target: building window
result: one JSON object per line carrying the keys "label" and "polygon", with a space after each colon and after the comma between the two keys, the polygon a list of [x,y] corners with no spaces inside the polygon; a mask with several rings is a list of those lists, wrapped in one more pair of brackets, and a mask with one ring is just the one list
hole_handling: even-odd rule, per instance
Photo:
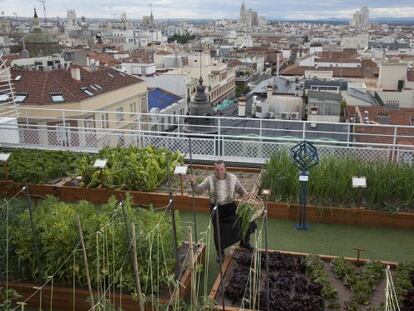
{"label": "building window", "polygon": [[52,102],[57,103],[64,102],[65,100],[62,94],[63,93],[52,93],[50,94],[52,101]]}
{"label": "building window", "polygon": [[124,119],[123,107],[119,107],[121,108],[117,108],[116,111],[117,112],[116,115],[116,120],[119,121],[123,121]]}
{"label": "building window", "polygon": [[101,117],[101,127],[104,128],[109,128],[109,117],[108,113],[102,113],[100,117]]}
{"label": "building window", "polygon": [[9,94],[0,94],[0,102],[6,102],[9,98]]}
{"label": "building window", "polygon": [[28,95],[25,93],[17,93],[15,97],[15,103],[23,103],[27,97]]}
{"label": "building window", "polygon": [[94,94],[86,87],[84,87],[80,89],[82,90],[82,91],[89,96],[94,96]]}

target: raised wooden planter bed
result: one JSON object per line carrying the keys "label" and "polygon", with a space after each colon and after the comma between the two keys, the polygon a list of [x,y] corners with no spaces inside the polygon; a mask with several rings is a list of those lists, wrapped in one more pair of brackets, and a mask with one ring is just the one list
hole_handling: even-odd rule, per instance
{"label": "raised wooden planter bed", "polygon": [[[234,258],[238,253],[245,252],[245,250],[238,248],[231,251],[228,257],[226,257],[222,265],[223,279],[224,288],[226,288],[230,282],[231,274],[235,267],[238,265]],[[215,302],[214,310],[223,310],[221,296],[221,279],[219,274],[215,281],[209,296],[210,301]],[[225,310],[230,311],[236,311],[240,310],[240,306],[233,306],[229,299],[225,298],[224,301],[225,306]],[[307,253],[294,252],[282,251],[276,251],[282,254],[305,257],[311,255]],[[370,260],[364,259],[359,259],[355,258],[345,257],[346,260],[350,261],[355,264],[368,262]],[[329,262],[334,259],[339,257],[334,256],[318,255],[323,261]],[[394,270],[398,264],[395,262],[381,261],[385,266],[389,265]],[[384,285],[384,280],[377,286],[377,290]],[[334,277],[333,271],[330,280],[332,281]],[[277,252],[274,250],[269,250],[269,252]],[[249,309],[242,309],[248,311],[254,311]],[[338,291],[338,296],[341,296],[340,291]],[[339,297],[339,301],[341,301],[343,297]],[[342,284],[343,288],[345,286]],[[385,299],[385,293],[384,296]]]}
{"label": "raised wooden planter bed", "polygon": [[[28,297],[32,297],[26,302],[29,307],[39,308],[40,302],[40,297],[42,297],[42,307],[49,309],[50,307],[51,295],[53,308],[60,311],[72,311],[75,304],[75,311],[88,311],[91,307],[89,300],[89,291],[85,288],[75,288],[75,299],[73,299],[73,288],[58,286],[53,286],[53,292],[50,285],[46,286],[40,291],[35,291],[42,285],[25,282],[9,281],[9,288],[15,289],[22,297],[19,301],[25,301]],[[107,298],[114,306],[119,307],[121,301],[123,311],[134,311],[139,310],[139,306],[138,301],[134,299],[131,295],[126,294],[122,294],[118,293],[108,293]],[[186,268],[180,278],[181,287],[178,296],[179,299],[184,299],[190,293],[191,287],[191,278],[192,272],[190,268]],[[160,295],[160,304],[167,305],[174,299],[174,293],[170,293],[167,288]],[[205,244],[201,244],[195,254],[194,261],[198,263],[203,262],[205,254]],[[152,310],[151,303],[147,303],[145,309]],[[0,284],[4,287],[4,280]],[[189,248],[187,242],[185,247]]]}
{"label": "raised wooden planter bed", "polygon": [[[376,227],[386,227],[396,229],[414,229],[414,213],[389,213],[357,208],[320,208],[313,206],[307,206],[307,218],[308,222],[335,224],[339,224],[358,225]],[[121,199],[126,196],[127,191],[98,188],[81,188],[62,186],[39,184],[29,184],[29,190],[30,194],[35,197],[44,197],[48,195],[52,195],[64,201],[73,201],[86,200],[96,204],[101,204],[106,203],[111,196]],[[169,200],[168,194],[164,193],[146,192],[130,191],[134,204],[145,205],[151,204],[155,207],[161,207],[166,205]],[[299,206],[295,204],[291,204],[268,202],[268,212],[270,218],[280,219],[297,220]],[[0,181],[0,195],[12,196],[20,191],[24,185],[10,181]],[[175,207],[179,210],[188,211],[192,211],[192,198],[190,194],[182,195],[174,194]],[[209,198],[196,196],[195,201],[195,208],[197,212],[209,213]]]}

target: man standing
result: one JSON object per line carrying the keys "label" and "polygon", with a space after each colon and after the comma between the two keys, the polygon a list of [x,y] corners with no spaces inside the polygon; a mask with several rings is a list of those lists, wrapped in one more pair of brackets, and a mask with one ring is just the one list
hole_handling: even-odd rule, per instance
{"label": "man standing", "polygon": [[[236,191],[242,197],[249,195],[240,182],[236,175],[226,172],[226,168],[224,162],[220,160],[215,163],[215,174],[210,175],[203,180],[198,186],[196,183],[195,176],[191,176],[190,180],[193,191],[197,193],[208,191],[210,199],[210,207],[214,231],[214,240],[217,253],[219,255],[217,230],[216,225],[216,213],[212,212],[217,203],[219,216],[220,237],[222,252],[222,258],[224,258],[224,249],[240,240],[240,246],[249,250],[253,249],[250,243],[250,235],[257,227],[255,223],[251,223],[249,230],[245,237],[240,237],[240,225],[237,220],[235,198]],[[220,260],[218,255],[217,261]]]}

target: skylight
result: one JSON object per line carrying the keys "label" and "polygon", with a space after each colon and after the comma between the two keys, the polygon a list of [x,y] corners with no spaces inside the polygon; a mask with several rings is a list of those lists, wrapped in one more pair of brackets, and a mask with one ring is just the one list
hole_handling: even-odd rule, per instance
{"label": "skylight", "polygon": [[14,80],[17,81],[19,81],[22,77],[23,76],[19,75],[17,76],[16,76]]}
{"label": "skylight", "polygon": [[53,102],[64,102],[64,98],[62,94],[60,93],[54,93],[50,94],[50,95]]}
{"label": "skylight", "polygon": [[96,91],[98,91],[98,90],[95,86],[91,84],[90,86],[89,84],[89,87]]}
{"label": "skylight", "polygon": [[4,102],[8,100],[9,98],[9,94],[0,94],[0,102]]}
{"label": "skylight", "polygon": [[24,102],[27,97],[27,94],[16,94],[15,98],[15,102],[17,103],[21,103]]}
{"label": "skylight", "polygon": [[126,76],[124,73],[120,72],[119,74],[124,77]]}
{"label": "skylight", "polygon": [[111,73],[107,72],[107,74],[109,77],[114,78],[114,77]]}
{"label": "skylight", "polygon": [[80,89],[82,90],[82,91],[89,96],[94,96],[94,94],[89,90],[87,90],[89,89],[85,87]]}
{"label": "skylight", "polygon": [[96,87],[101,90],[102,88],[100,85],[96,84],[95,83],[95,87]]}

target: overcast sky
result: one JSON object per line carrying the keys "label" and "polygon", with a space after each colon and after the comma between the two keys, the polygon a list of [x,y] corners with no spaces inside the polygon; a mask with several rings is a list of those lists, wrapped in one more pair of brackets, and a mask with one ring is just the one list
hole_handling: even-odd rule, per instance
{"label": "overcast sky", "polygon": [[[241,1],[227,0],[45,0],[47,17],[66,16],[67,9],[75,9],[78,17],[113,17],[124,12],[131,18],[139,18],[149,14],[149,4],[152,3],[155,18],[192,18],[196,19],[203,18],[238,18]],[[259,15],[269,18],[300,19],[320,19],[333,17],[340,18],[350,18],[353,12],[365,4],[370,8],[370,17],[414,17],[414,0],[368,0],[362,1],[354,0],[246,0],[246,6],[257,11]],[[40,0],[0,0],[0,10],[10,17],[14,12],[19,16],[32,16],[34,6],[39,9],[39,17],[43,17],[43,9]]]}

